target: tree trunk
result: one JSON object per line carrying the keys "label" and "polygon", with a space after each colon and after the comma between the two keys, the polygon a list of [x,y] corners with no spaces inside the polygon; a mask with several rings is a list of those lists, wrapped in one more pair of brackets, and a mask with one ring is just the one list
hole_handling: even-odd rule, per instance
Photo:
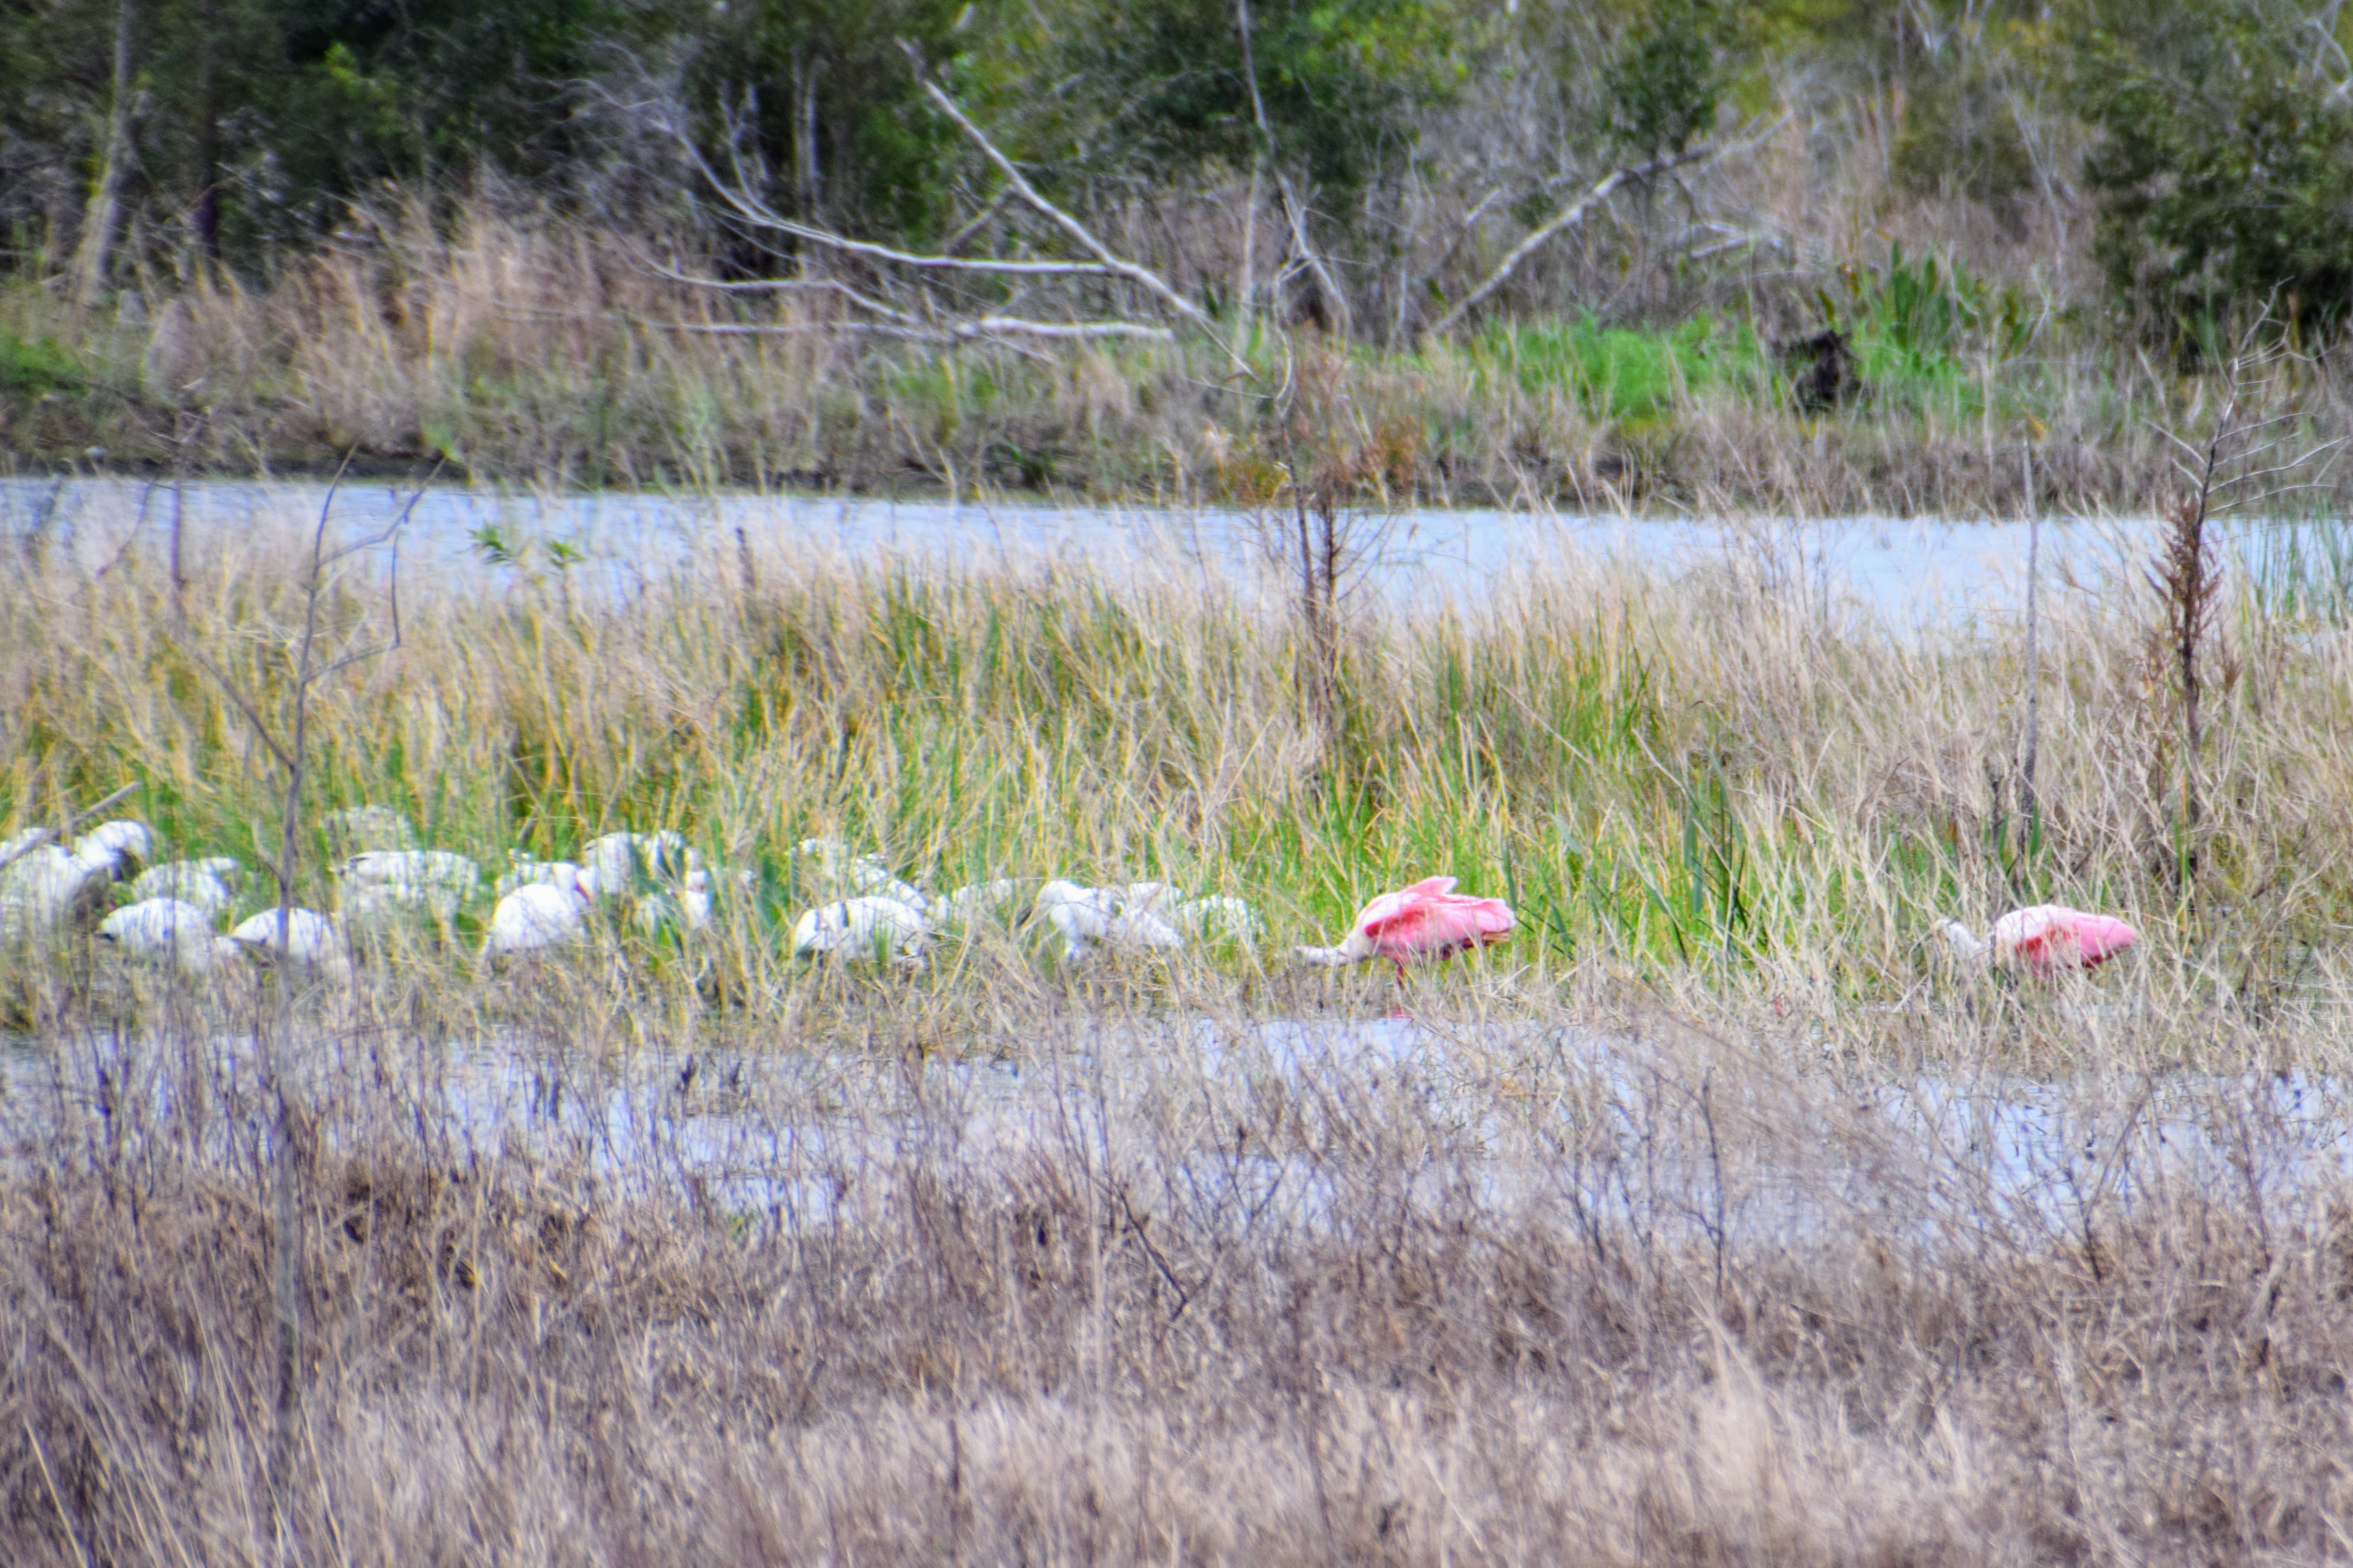
{"label": "tree trunk", "polygon": [[204,256],[216,262],[220,258],[220,207],[219,132],[214,38],[222,23],[217,7],[208,5],[203,10],[198,46],[198,115],[196,157],[199,185],[192,216],[192,226]]}
{"label": "tree trunk", "polygon": [[135,0],[119,0],[114,31],[111,92],[107,135],[100,172],[86,213],[76,259],[76,298],[84,308],[94,304],[106,285],[130,152],[132,33],[135,17]]}

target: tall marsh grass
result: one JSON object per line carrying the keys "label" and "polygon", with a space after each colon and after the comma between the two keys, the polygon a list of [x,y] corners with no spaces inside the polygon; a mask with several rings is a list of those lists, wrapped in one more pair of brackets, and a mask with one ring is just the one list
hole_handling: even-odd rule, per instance
{"label": "tall marsh grass", "polygon": [[[781,1004],[810,982],[782,956],[778,925],[816,898],[789,847],[830,833],[936,889],[986,878],[1156,879],[1252,900],[1271,924],[1273,952],[1336,929],[1370,893],[1433,873],[1511,898],[1526,922],[1496,967],[1540,989],[1578,973],[1832,1001],[1904,997],[1931,971],[1920,940],[1937,920],[2052,900],[2116,910],[2149,934],[2137,967],[2168,992],[2263,1006],[2303,994],[2353,908],[2353,700],[2341,631],[2274,628],[2265,594],[2238,588],[2201,736],[2204,812],[2184,823],[2161,617],[2137,586],[2045,594],[2036,822],[2016,823],[2025,701],[2022,628],[2002,621],[1905,629],[1792,577],[1765,534],[1674,580],[1570,552],[1527,561],[1479,594],[1359,597],[1340,633],[1335,716],[1318,721],[1282,582],[1181,561],[1099,575],[1059,562],[848,559],[785,540],[726,539],[641,566],[406,568],[404,649],[312,693],[313,823],[336,805],[392,805],[429,842],[502,868],[507,854],[557,858],[615,827],[672,828],[750,880],[692,969],[728,995]],[[180,854],[270,855],[278,826],[268,759],[205,665],[280,701],[299,597],[288,519],[190,552],[177,632],[164,546],[132,547],[97,569],[56,552],[0,584],[0,823],[30,824],[135,779],[138,808]],[[332,592],[329,613],[347,628],[385,615],[379,560],[361,559]],[[922,983],[944,991],[1036,956],[977,945]],[[298,898],[326,908],[332,843],[317,832]],[[1205,972],[1255,984],[1259,963],[1235,952],[1200,960]],[[2193,909],[2177,877],[2188,833],[2201,873]],[[457,964],[484,910],[473,909],[441,959]]]}

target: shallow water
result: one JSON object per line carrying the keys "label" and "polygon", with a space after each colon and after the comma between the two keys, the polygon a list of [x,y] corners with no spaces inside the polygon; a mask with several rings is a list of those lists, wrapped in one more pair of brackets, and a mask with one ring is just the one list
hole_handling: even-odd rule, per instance
{"label": "shallow water", "polygon": [[[1224,1225],[1324,1226],[1371,1183],[1391,1202],[1493,1222],[1610,1220],[1679,1244],[1789,1243],[1854,1227],[1936,1247],[2042,1247],[2191,1193],[2265,1208],[2316,1200],[2353,1179],[2353,1098],[2331,1079],[2262,1073],[2041,1082],[2010,1077],[1789,1075],[1732,1058],[1709,1065],[1630,1037],[1509,1024],[1455,1029],[1395,1019],[1097,1025],[1008,1058],[888,1060],[785,1050],[588,1060],[560,1044],[514,1037],[468,1047],[338,1045],[290,1066],[289,1077],[334,1137],[412,1139],[453,1168],[497,1152],[592,1169],[617,1190],[657,1186],[797,1228],[853,1221],[865,1205],[888,1205],[913,1169],[997,1185],[1047,1164],[1118,1172],[1122,1183]],[[266,1097],[250,1041],[215,1038],[195,1053],[118,1037],[44,1048],[22,1038],[0,1042],[0,1121],[12,1161],[44,1161],[88,1138],[174,1140],[232,1164],[267,1134]]]}
{"label": "shallow water", "polygon": [[[261,524],[313,520],[329,509],[339,538],[361,540],[406,512],[402,548],[410,561],[487,572],[476,534],[486,527],[529,549],[561,541],[621,590],[669,570],[691,550],[731,549],[735,538],[789,538],[860,559],[1058,561],[1105,571],[1171,566],[1229,574],[1265,556],[1258,521],[1234,510],[929,500],[849,500],[752,494],[537,493],[437,486],[420,492],[379,481],[348,482],[332,492],[321,481],[193,481],[179,489],[132,479],[0,479],[0,535],[41,535],[96,571],[131,548],[163,548],[175,515],[184,528],[183,549]],[[1425,508],[1369,523],[1374,581],[1396,595],[1468,594],[1559,548],[1625,557],[1672,574],[1727,561],[1824,602],[1853,602],[1905,625],[2009,613],[2020,602],[2030,536],[2028,523],[1871,518],[1683,520]],[[2041,540],[2045,579],[2134,591],[2158,527],[2152,520],[2047,522]],[[2331,577],[2340,597],[2353,584],[2342,531],[2310,525],[2235,524],[2223,531],[2242,568],[2261,582],[2276,578],[2293,554]]]}

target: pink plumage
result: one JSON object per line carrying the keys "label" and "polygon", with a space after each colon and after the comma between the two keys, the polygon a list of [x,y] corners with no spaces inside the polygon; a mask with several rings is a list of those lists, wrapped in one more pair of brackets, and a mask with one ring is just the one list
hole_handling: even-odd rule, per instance
{"label": "pink plumage", "polygon": [[2135,928],[2120,919],[2058,905],[2042,905],[2014,910],[1996,920],[1989,931],[1997,963],[2020,966],[2038,975],[2047,976],[2063,970],[2092,967],[2134,945],[2138,940]]}
{"label": "pink plumage", "polygon": [[1345,964],[1377,957],[1386,958],[1398,967],[1400,979],[1407,961],[1437,960],[1505,938],[1515,924],[1514,910],[1502,900],[1453,894],[1456,879],[1436,876],[1402,889],[1377,896],[1358,913],[1346,938],[1335,949],[1301,949],[1303,961],[1328,964]]}

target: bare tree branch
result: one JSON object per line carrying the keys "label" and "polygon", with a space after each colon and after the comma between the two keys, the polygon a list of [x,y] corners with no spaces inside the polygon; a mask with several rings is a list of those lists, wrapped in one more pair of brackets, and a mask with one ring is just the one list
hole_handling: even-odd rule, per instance
{"label": "bare tree branch", "polygon": [[925,71],[920,53],[902,40],[902,45],[916,69],[919,83],[934,105],[952,121],[998,170],[1017,195],[1061,229],[1102,263],[1106,270],[1141,287],[1177,314],[1214,336],[1218,329],[1214,321],[1200,308],[1149,269],[1118,256],[1071,215],[1039,193],[1018,168],[944,92]]}
{"label": "bare tree branch", "polygon": [[1052,276],[1107,276],[1112,269],[1097,262],[1042,260],[1005,260],[907,252],[871,242],[856,240],[782,216],[731,189],[722,188],[722,196],[746,222],[849,254],[915,268],[991,274]]}
{"label": "bare tree branch", "polygon": [[973,217],[941,243],[940,250],[944,254],[951,254],[1002,211],[1013,194],[1011,187],[1000,188]]}
{"label": "bare tree branch", "polygon": [[1558,235],[1577,225],[1621,186],[1652,178],[1680,166],[1720,156],[1718,149],[1700,147],[1651,160],[1644,164],[1615,169],[1580,196],[1525,236],[1487,277],[1438,319],[1429,330],[1431,334],[1443,335],[1504,285],[1525,261]]}
{"label": "bare tree branch", "polygon": [[[780,214],[760,197],[737,153],[734,179],[723,178],[676,120],[661,108],[654,110],[656,121],[736,220],[867,260],[925,272],[1044,278],[1116,278],[1140,285],[1181,315],[1214,331],[1207,314],[1147,269],[1116,256],[1067,214],[1041,196],[1018,171],[923,74],[921,60],[911,51],[922,86],[1007,176],[1008,185],[951,239],[949,247],[961,243],[1015,195],[1046,215],[1099,258],[1095,260],[1011,260],[919,253],[845,237]],[[950,342],[1018,337],[1071,340],[1122,338],[1174,341],[1168,329],[1144,323],[1113,321],[1049,321],[1002,314],[957,319],[925,319],[868,296],[835,279],[731,280],[702,277],[655,262],[651,270],[673,281],[722,292],[828,291],[881,319],[875,321],[754,323],[661,321],[645,323],[668,331],[718,336],[792,335],[814,331],[856,331],[920,342]]]}
{"label": "bare tree branch", "polygon": [[[1059,339],[1130,338],[1168,342],[1176,336],[1169,329],[1146,323],[1118,321],[1055,322],[1001,316],[987,316],[942,321],[934,326],[902,325],[898,321],[856,321],[751,323],[649,321],[642,324],[689,333],[726,336],[787,336],[816,332],[856,331],[919,342],[947,342],[1002,336],[1029,336]],[[913,320],[894,311],[902,321]]]}

